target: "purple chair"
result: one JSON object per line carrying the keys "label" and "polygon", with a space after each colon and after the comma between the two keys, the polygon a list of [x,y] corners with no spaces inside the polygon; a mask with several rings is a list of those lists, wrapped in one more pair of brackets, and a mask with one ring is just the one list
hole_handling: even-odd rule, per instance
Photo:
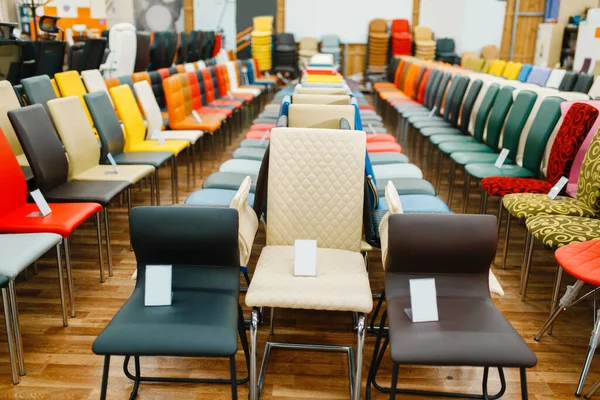
{"label": "purple chair", "polygon": [[546,67],[540,67],[534,66],[531,71],[525,83],[532,83],[537,84],[541,86],[545,86],[551,72],[551,69]]}

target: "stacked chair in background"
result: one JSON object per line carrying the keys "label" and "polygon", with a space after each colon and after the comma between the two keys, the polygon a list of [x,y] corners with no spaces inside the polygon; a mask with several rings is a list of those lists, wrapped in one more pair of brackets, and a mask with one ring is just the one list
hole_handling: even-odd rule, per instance
{"label": "stacked chair in background", "polygon": [[253,29],[251,33],[252,57],[257,61],[259,70],[262,71],[270,71],[272,68],[273,36],[273,17],[268,16],[253,17]]}
{"label": "stacked chair in background", "polygon": [[434,60],[436,53],[436,43],[433,39],[433,31],[428,27],[418,26],[414,28],[413,32],[416,49],[415,52],[415,56],[422,59],[429,60]]}
{"label": "stacked chair in background", "polygon": [[495,45],[485,45],[481,50],[481,57],[485,60],[494,60],[499,59],[500,55],[500,51],[498,47]]}
{"label": "stacked chair in background", "polygon": [[436,40],[435,60],[438,61],[445,62],[451,64],[458,64],[461,58],[456,54],[455,49],[455,43],[454,39],[450,38],[440,38]]}
{"label": "stacked chair in background", "polygon": [[290,33],[281,33],[277,35],[277,42],[275,48],[275,71],[280,72],[295,72],[298,67],[296,43],[295,42],[294,35]]}
{"label": "stacked chair in background", "polygon": [[[318,45],[319,47],[318,39],[315,37],[301,37],[299,44],[299,49],[298,53],[299,59],[299,68],[303,68],[308,65],[311,58],[313,56],[319,52]],[[339,43],[338,45],[338,51],[339,49]]]}
{"label": "stacked chair in background", "polygon": [[389,42],[390,38],[387,27],[387,21],[383,19],[373,19],[369,25],[369,33],[367,49],[367,64],[366,73],[384,73],[387,65],[388,59]]}
{"label": "stacked chair in background", "polygon": [[391,49],[392,56],[405,55],[411,55],[413,46],[413,37],[410,31],[410,25],[408,20],[404,19],[396,19],[392,21],[391,28],[391,38],[392,42]]}
{"label": "stacked chair in background", "polygon": [[320,52],[324,54],[330,54],[334,56],[334,60],[336,65],[341,65],[341,47],[340,49],[341,44],[339,36],[330,34],[331,35],[324,35],[321,39],[321,47]]}

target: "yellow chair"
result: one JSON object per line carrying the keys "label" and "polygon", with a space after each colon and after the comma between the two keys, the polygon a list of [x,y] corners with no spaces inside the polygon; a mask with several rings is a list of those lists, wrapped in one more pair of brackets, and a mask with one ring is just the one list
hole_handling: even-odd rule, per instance
{"label": "yellow chair", "polygon": [[176,155],[190,146],[190,142],[185,140],[167,140],[163,145],[156,140],[145,140],[146,136],[146,127],[137,103],[130,87],[127,84],[114,87],[109,90],[114,103],[124,125],[125,141],[124,152],[171,152]]}
{"label": "yellow chair", "polygon": [[491,65],[493,63],[489,60],[485,59],[483,60],[482,61],[481,68],[479,72],[486,73],[488,73]]}
{"label": "yellow chair", "polygon": [[466,52],[462,54],[461,59],[461,67],[468,69],[473,69],[474,63],[474,61],[478,58],[476,53],[472,52]]}
{"label": "yellow chair", "polygon": [[119,165],[117,174],[112,165],[100,165],[100,147],[91,126],[87,120],[84,110],[77,97],[71,96],[52,100],[47,103],[54,123],[65,149],[69,161],[68,180],[79,181],[125,181],[134,184],[146,177],[151,177],[156,169],[150,165]]}
{"label": "yellow chair", "polygon": [[500,77],[503,73],[506,65],[506,61],[502,60],[493,60],[491,64],[489,69],[487,73],[491,75],[494,75]]}
{"label": "yellow chair", "polygon": [[83,96],[88,93],[81,78],[77,71],[67,71],[55,74],[55,81],[62,97],[77,96],[80,101],[91,125],[93,126],[93,121],[86,104]]}
{"label": "yellow chair", "polygon": [[506,65],[504,72],[502,75],[505,78],[511,80],[516,80],[520,72],[522,65],[521,63],[517,62],[509,61]]}
{"label": "yellow chair", "polygon": [[57,98],[62,96],[61,95],[61,94],[56,83],[55,79],[51,79],[51,83],[54,90]]}

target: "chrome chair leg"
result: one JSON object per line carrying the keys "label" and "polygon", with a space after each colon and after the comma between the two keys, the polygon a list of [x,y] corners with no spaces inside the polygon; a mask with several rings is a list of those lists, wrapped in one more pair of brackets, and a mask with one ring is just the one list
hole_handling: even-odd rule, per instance
{"label": "chrome chair leg", "polygon": [[[563,269],[558,264],[555,279],[552,298],[551,302],[550,313],[550,317],[552,314],[552,310],[554,310],[559,300],[560,290],[562,279]],[[553,324],[551,324],[549,328],[548,333],[550,335],[552,334]]]}
{"label": "chrome chair leg", "polygon": [[17,369],[17,358],[14,340],[13,335],[13,330],[11,326],[11,308],[9,302],[8,288],[5,287],[1,289],[5,318],[5,322],[6,326],[8,347],[12,379],[13,384],[17,385],[20,381],[19,375]]}
{"label": "chrome chair leg", "polygon": [[[506,268],[506,264],[508,248],[509,244],[510,234],[511,223],[512,215],[509,213],[507,213],[507,217],[505,229],[505,237],[503,250],[502,269]],[[500,204],[500,209],[502,209],[504,205]]]}
{"label": "chrome chair leg", "polygon": [[97,234],[98,250],[99,263],[100,275],[100,282],[103,283],[105,282],[104,272],[103,265],[103,256],[101,228],[101,222],[100,213],[96,213],[95,216],[95,222]]}
{"label": "chrome chair leg", "polygon": [[67,275],[68,294],[69,298],[70,308],[70,314],[72,318],[76,317],[74,295],[74,287],[72,274],[70,252],[70,244],[68,238],[63,238],[63,244],[65,255],[65,260]]}
{"label": "chrome chair leg", "polygon": [[175,156],[172,160],[171,177],[172,202],[173,204],[177,204],[178,202],[178,195],[177,168],[177,159]]}
{"label": "chrome chair leg", "polygon": [[468,210],[468,205],[470,192],[471,180],[471,176],[465,171],[463,194],[462,214],[466,214]]}
{"label": "chrome chair leg", "polygon": [[535,242],[535,240],[528,231],[529,240],[529,244],[527,252],[527,257],[525,263],[523,267],[522,276],[522,281],[521,288],[522,286],[521,299],[522,301],[525,300],[530,271],[533,253]]}
{"label": "chrome chair leg", "polygon": [[249,400],[258,400],[257,385],[257,362],[256,357],[257,347],[257,332],[259,317],[258,309],[254,308],[251,313],[250,328],[250,336],[251,340],[250,347],[250,368],[249,375],[250,379],[249,384]]}
{"label": "chrome chair leg", "polygon": [[365,314],[361,313],[358,318],[357,331],[357,337],[356,364],[355,366],[356,370],[355,377],[354,381],[353,400],[360,400],[362,381],[363,350],[364,346],[365,332],[365,321],[366,319]]}
{"label": "chrome chair leg", "polygon": [[113,277],[112,268],[112,256],[110,240],[110,231],[108,211],[108,206],[103,209],[104,217],[105,238],[106,240],[107,260],[108,264],[109,276]]}
{"label": "chrome chair leg", "polygon": [[58,273],[59,287],[59,291],[61,306],[62,316],[63,322],[63,326],[66,327],[68,326],[68,319],[66,303],[64,283],[64,274],[62,262],[62,244],[60,243],[56,245],[56,252]]}
{"label": "chrome chair leg", "polygon": [[15,281],[12,279],[9,283],[8,292],[10,300],[11,312],[13,324],[14,335],[17,355],[18,367],[19,375],[22,376],[26,375],[24,361],[22,339],[21,340],[19,317],[18,312],[18,308],[16,296]]}
{"label": "chrome chair leg", "polygon": [[[588,350],[582,371],[580,377],[575,395],[575,396],[579,397],[581,395],[593,358],[600,339],[600,312],[598,314],[595,325],[591,336],[589,345]],[[594,383],[594,388],[596,385]]]}

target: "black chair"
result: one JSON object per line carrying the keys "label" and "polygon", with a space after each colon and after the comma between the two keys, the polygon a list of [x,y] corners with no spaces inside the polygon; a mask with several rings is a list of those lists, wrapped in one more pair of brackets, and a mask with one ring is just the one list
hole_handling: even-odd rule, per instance
{"label": "black chair", "polygon": [[568,91],[566,92],[572,91],[577,79],[577,73],[571,71],[567,71],[564,76],[558,89],[561,91]]}
{"label": "black chair", "polygon": [[49,111],[47,106],[47,102],[57,98],[57,97],[49,77],[46,74],[25,79],[21,81],[26,98],[28,103],[32,105],[35,104],[41,104],[49,115]]}
{"label": "black chair", "polygon": [[445,62],[452,64],[458,64],[461,58],[456,54],[455,49],[455,41],[450,38],[441,38],[436,40],[436,55],[435,59],[438,61]]}
{"label": "black chair", "polygon": [[191,31],[188,37],[188,53],[186,58],[188,62],[195,62],[201,60],[202,52],[204,41],[204,33],[201,31],[197,31],[193,30],[195,31]]}
{"label": "black chair", "polygon": [[593,83],[594,77],[592,74],[586,73],[580,73],[572,90],[573,92],[588,93]]}
{"label": "black chair", "polygon": [[78,67],[78,71],[80,72],[85,70],[98,69],[105,59],[105,52],[107,45],[107,40],[104,38],[89,38],[85,40],[85,45],[83,50],[82,61]]}
{"label": "black chair", "polygon": [[275,48],[275,71],[285,71],[292,72],[296,71],[298,67],[297,58],[297,52],[294,35],[289,33],[281,33],[277,35],[277,40]]}
{"label": "black chair", "polygon": [[176,60],[176,64],[182,64],[186,62],[187,62],[188,48],[188,35],[184,32],[180,32],[178,38],[178,47]]}
{"label": "black chair", "polygon": [[208,32],[204,32],[203,49],[201,56],[201,60],[206,60],[212,58],[213,56],[213,52],[215,44],[215,32],[211,31],[206,31]]}
{"label": "black chair", "polygon": [[[125,356],[124,373],[134,383],[130,398],[135,398],[141,382],[216,383],[231,384],[233,399],[237,399],[237,384],[247,382],[248,378],[236,380],[235,356],[238,350],[238,335],[249,366],[247,336],[239,301],[240,267],[238,243],[238,215],[236,209],[177,206],[173,207],[135,207],[132,212],[130,228],[131,241],[137,262],[137,281],[132,295],[94,342],[92,349],[95,354],[104,356],[104,367],[100,398],[106,399],[111,356]],[[230,359],[230,379],[207,379],[148,377],[142,376],[140,361],[141,356],[147,357],[158,356],[226,358]],[[172,265],[172,305],[164,307],[146,307],[144,303],[146,265]],[[129,372],[129,360],[134,359],[134,372]]]}
{"label": "black chair", "polygon": [[[106,243],[109,271],[109,276],[112,276],[112,257],[110,249],[110,233],[108,213],[109,203],[125,191],[129,192],[132,183],[123,181],[67,181],[68,175],[68,161],[62,144],[48,114],[40,103],[7,112],[8,116],[31,167],[34,178],[34,187],[40,189],[47,201],[59,203],[70,202],[90,202],[102,204],[105,227]],[[102,262],[100,268],[101,273],[100,278],[104,283],[104,275]],[[76,317],[73,304],[71,317]],[[101,228],[98,224],[97,229],[99,234]],[[99,256],[102,257],[102,253],[99,248]]]}
{"label": "black chair", "polygon": [[67,65],[69,70],[77,70],[82,61],[83,54],[83,50],[85,46],[85,42],[76,42],[69,47],[67,59]]}
{"label": "black chair", "polygon": [[151,82],[152,89],[155,96],[158,104],[163,112],[166,108],[166,103],[162,81],[162,77],[159,72],[155,71],[151,71],[149,74]]}
{"label": "black chair", "polygon": [[[378,390],[388,392],[392,400],[397,393],[426,396],[463,397],[488,399],[501,397],[507,388],[502,368],[520,368],[522,398],[527,399],[526,369],[535,366],[537,362],[536,356],[493,303],[489,291],[489,268],[495,257],[497,242],[497,222],[495,217],[486,215],[393,214],[389,217],[388,253],[384,262],[385,276],[385,290],[370,323],[377,336],[371,365],[367,381],[366,398],[370,399],[373,384]],[[399,365],[454,366],[483,367],[483,396],[397,388]],[[409,280],[421,278],[435,278],[439,321],[422,323],[413,323],[404,311],[411,308]],[[382,387],[376,382],[377,371],[385,355],[388,344],[393,364],[391,389]],[[500,376],[501,388],[497,395],[487,395],[489,368],[497,368]],[[379,326],[375,328],[375,319],[382,309],[384,300],[388,307],[382,314]],[[389,319],[389,330],[384,329]]]}
{"label": "black chair", "polygon": [[148,67],[150,63],[150,56],[151,36],[150,32],[138,31],[136,33],[137,40],[136,57],[135,69],[134,72],[138,72],[145,71]]}
{"label": "black chair", "polygon": [[[176,161],[172,152],[124,152],[125,140],[121,126],[108,95],[102,91],[84,95],[84,99],[86,103],[101,141],[101,157],[100,162],[106,165],[111,164],[107,158],[108,152],[112,155],[117,164],[128,165],[151,165],[155,167],[155,172],[154,179],[155,183],[159,182],[159,168],[170,161],[172,169],[176,167]],[[160,188],[158,184],[155,184],[156,190],[156,204],[160,206]]]}
{"label": "black chair", "polygon": [[154,38],[150,51],[150,62],[148,66],[148,71],[154,71],[166,67],[165,63],[166,55],[166,48],[167,44],[165,36],[166,32],[154,32]]}
{"label": "black chair", "polygon": [[168,67],[172,66],[174,62],[177,49],[177,35],[173,32],[165,32],[166,46],[165,54],[164,67]]}
{"label": "black chair", "polygon": [[[23,59],[22,48],[23,42],[12,40],[2,40],[0,42],[0,80],[7,80],[14,85],[18,84],[23,75]],[[33,61],[34,65],[35,61]]]}
{"label": "black chair", "polygon": [[35,42],[36,50],[36,75],[47,75],[51,78],[53,78],[55,73],[63,72],[63,68],[66,48],[66,41],[40,41]]}

